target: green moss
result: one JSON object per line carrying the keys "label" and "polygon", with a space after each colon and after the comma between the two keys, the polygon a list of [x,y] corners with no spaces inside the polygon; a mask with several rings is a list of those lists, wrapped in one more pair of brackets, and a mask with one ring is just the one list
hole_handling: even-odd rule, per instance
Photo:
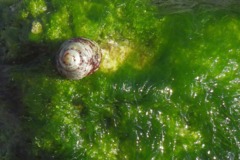
{"label": "green moss", "polygon": [[[12,71],[12,80],[17,86],[22,95],[22,100],[25,110],[22,121],[23,125],[23,131],[31,143],[26,142],[29,153],[28,158],[48,159],[52,157],[59,159],[175,159],[225,159],[230,156],[237,157],[238,149],[238,143],[237,128],[239,124],[236,120],[239,115],[239,47],[239,36],[238,29],[240,17],[236,14],[223,10],[215,10],[206,12],[199,10],[183,13],[160,16],[156,6],[152,6],[149,1],[100,1],[69,1],[65,0],[37,1],[20,2],[21,9],[16,11],[15,18],[22,21],[21,25],[16,22],[7,24],[11,26],[2,32],[1,37],[12,51],[5,54],[7,58],[15,60],[22,57],[25,61],[20,61],[21,66],[16,66]],[[86,37],[97,41],[104,50],[103,60],[100,70],[90,76],[78,81],[66,80],[57,73],[53,62],[53,56],[63,40],[80,36]],[[22,33],[26,37],[24,41],[17,39],[17,33]],[[37,24],[41,24],[42,28],[32,28]],[[15,50],[14,46],[20,48]],[[16,25],[22,27],[12,27]]]}
{"label": "green moss", "polygon": [[22,3],[26,4],[26,8],[25,12],[26,10],[31,16],[36,17],[46,12],[47,8],[46,4],[44,0],[29,0],[31,1],[26,1]]}

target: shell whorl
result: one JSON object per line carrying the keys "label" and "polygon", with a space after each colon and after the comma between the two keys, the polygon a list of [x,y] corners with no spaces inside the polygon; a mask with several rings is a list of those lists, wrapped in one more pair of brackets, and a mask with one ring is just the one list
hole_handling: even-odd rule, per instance
{"label": "shell whorl", "polygon": [[64,42],[61,46],[60,50],[57,56],[56,57],[57,64],[57,68],[60,73],[61,74],[69,79],[81,79],[92,73],[98,69],[100,64],[101,58],[101,51],[98,45],[94,42],[88,39],[84,38],[74,38]]}

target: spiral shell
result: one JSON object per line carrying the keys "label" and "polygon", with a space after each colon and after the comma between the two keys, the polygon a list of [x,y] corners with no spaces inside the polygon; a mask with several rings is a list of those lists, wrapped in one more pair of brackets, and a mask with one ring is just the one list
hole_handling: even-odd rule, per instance
{"label": "spiral shell", "polygon": [[101,50],[98,45],[94,42],[88,39],[84,38],[75,38],[68,40],[63,43],[57,56],[56,55],[57,67],[58,72],[67,78],[70,79],[74,79],[76,80],[81,79],[91,74],[96,71],[99,67],[101,59]]}

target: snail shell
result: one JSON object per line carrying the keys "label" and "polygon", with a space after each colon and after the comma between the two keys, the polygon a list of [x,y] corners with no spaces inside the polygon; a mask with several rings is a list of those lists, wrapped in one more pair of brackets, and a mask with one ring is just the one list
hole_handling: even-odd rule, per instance
{"label": "snail shell", "polygon": [[74,38],[64,42],[61,46],[60,51],[56,57],[57,65],[57,70],[64,76],[69,79],[73,79],[78,80],[76,79],[81,79],[91,74],[96,71],[99,67],[101,59],[101,50],[98,45],[94,42],[88,39],[84,38]]}

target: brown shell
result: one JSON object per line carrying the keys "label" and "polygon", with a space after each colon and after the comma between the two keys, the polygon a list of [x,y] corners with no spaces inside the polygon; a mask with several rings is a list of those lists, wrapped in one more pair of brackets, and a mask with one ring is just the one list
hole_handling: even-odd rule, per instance
{"label": "brown shell", "polygon": [[101,50],[98,45],[94,42],[88,39],[84,38],[74,38],[64,42],[61,46],[60,50],[57,56],[56,55],[57,67],[58,72],[64,76],[69,79],[74,79],[76,80],[81,79],[91,74],[96,71],[99,67],[101,61],[102,53],[101,55]]}

